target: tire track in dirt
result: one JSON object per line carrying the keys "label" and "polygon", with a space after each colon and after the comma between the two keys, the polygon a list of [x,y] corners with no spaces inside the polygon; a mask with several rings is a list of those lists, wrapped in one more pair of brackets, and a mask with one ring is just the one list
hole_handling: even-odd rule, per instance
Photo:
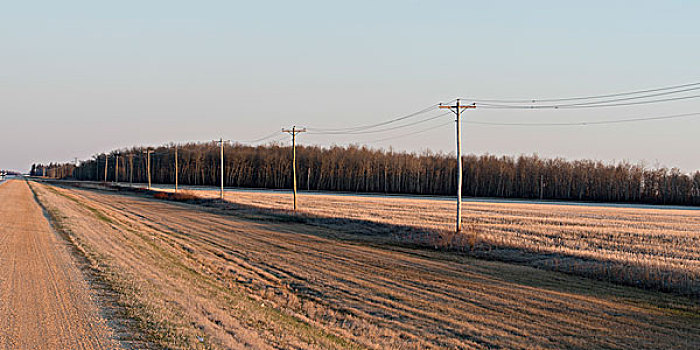
{"label": "tire track in dirt", "polygon": [[50,227],[26,182],[12,179],[0,187],[0,289],[0,349],[116,349],[120,347],[113,336],[112,331],[93,300],[90,288],[75,263],[65,243]]}

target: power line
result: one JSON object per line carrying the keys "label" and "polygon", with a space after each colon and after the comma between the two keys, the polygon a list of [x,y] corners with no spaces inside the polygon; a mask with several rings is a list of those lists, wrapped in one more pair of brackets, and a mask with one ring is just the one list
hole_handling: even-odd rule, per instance
{"label": "power line", "polygon": [[279,136],[279,132],[275,132],[270,134],[269,134],[260,138],[251,140],[247,140],[235,141],[238,143],[255,143],[263,141],[274,138],[274,137]]}
{"label": "power line", "polygon": [[606,100],[583,102],[579,103],[567,104],[562,104],[545,106],[531,105],[524,105],[530,107],[534,106],[541,107],[565,107],[578,106],[597,105],[602,104],[613,103],[632,100],[643,99],[654,97],[665,96],[667,95],[681,93],[690,91],[699,90],[700,87],[695,87],[695,88],[673,91],[669,91],[646,95],[629,97],[612,99]]}
{"label": "power line", "polygon": [[450,125],[455,122],[451,120],[445,123],[442,123],[438,125],[429,128],[421,129],[421,130],[409,133],[378,139],[373,140],[364,142],[365,144],[369,144],[376,143],[388,140],[406,137],[409,136],[423,133],[436,129],[443,127],[447,125]]}
{"label": "power line", "polygon": [[398,126],[380,129],[364,131],[337,132],[309,132],[309,134],[322,135],[351,135],[372,134],[385,132],[392,131],[416,125],[437,119],[446,116],[451,112],[443,113],[406,124],[403,124]]}
{"label": "power line", "polygon": [[275,143],[278,142],[282,142],[286,140],[287,138],[285,136],[282,136],[278,137],[272,140],[271,142]]}
{"label": "power line", "polygon": [[700,89],[700,82],[684,84],[679,85],[650,89],[632,91],[600,95],[574,97],[560,98],[553,98],[541,99],[537,98],[531,99],[480,99],[472,98],[473,101],[500,103],[527,103],[550,102],[557,102],[583,100],[598,99],[634,95],[646,93],[679,89],[691,87],[696,87],[693,89]]}
{"label": "power line", "polygon": [[[379,123],[359,126],[352,127],[336,128],[306,128],[311,132],[323,133],[334,132],[351,132],[358,131],[367,130],[382,126],[387,125],[403,120],[413,118],[415,117],[433,110],[442,103],[437,103],[418,111],[398,117],[385,121]],[[449,103],[455,100],[453,99],[447,102]]]}
{"label": "power line", "polygon": [[[517,122],[513,123],[505,122],[497,122],[466,120],[462,122],[475,125],[494,126],[520,126],[524,127],[553,126],[585,126],[615,124],[639,122],[643,121],[666,120],[696,117],[700,117],[700,112],[677,114],[664,116],[646,117],[605,120],[599,121],[586,121],[543,123],[525,123]],[[443,117],[450,113],[448,112],[407,124],[404,124],[396,127],[364,132],[330,133],[308,133],[315,135],[327,135],[340,134],[356,135],[369,134],[392,131],[407,127],[413,126]],[[364,143],[370,144],[404,137],[424,133],[444,126],[455,122],[450,120],[449,122],[440,124],[413,132],[366,141]],[[286,136],[279,136],[279,132],[275,132],[275,138],[267,136],[257,140],[273,139],[270,142],[279,142],[285,140]],[[169,155],[174,155],[174,151],[167,150],[159,152],[150,151],[152,156]],[[98,157],[92,160],[101,163],[105,161]],[[250,141],[238,141],[241,142],[254,142],[255,140]]]}
{"label": "power line", "polygon": [[561,123],[508,123],[492,122],[470,121],[465,121],[466,123],[478,125],[501,126],[531,126],[535,127],[540,126],[578,126],[601,125],[627,123],[643,121],[662,120],[695,117],[700,116],[700,112],[694,112],[696,113],[677,114],[675,115],[652,117],[630,118],[599,121],[585,121]]}
{"label": "power line", "polygon": [[499,104],[475,103],[478,107],[490,109],[568,109],[585,108],[608,107],[622,106],[639,105],[684,100],[700,98],[700,95],[693,95],[689,96],[641,101],[621,103],[586,104],[552,105],[511,105]]}
{"label": "power line", "polygon": [[[640,105],[694,99],[700,98],[700,95],[695,95],[665,98],[653,98],[670,95],[700,90],[700,82],[658,88],[599,95],[563,98],[506,100],[492,99],[472,99],[472,105],[483,109],[540,109],[589,108]],[[439,104],[434,104],[419,111],[377,123],[357,126],[338,128],[309,128],[309,134],[318,135],[359,135],[389,132],[428,122],[444,116],[449,113],[430,116],[404,124],[380,128],[401,121],[418,117],[435,109]],[[699,112],[666,116],[639,118],[618,119],[601,121],[592,121],[545,123],[508,123],[481,121],[466,121],[466,123],[478,125],[503,126],[578,126],[599,125],[682,118],[699,116]],[[422,133],[441,127],[448,124],[443,124],[413,132],[369,141],[365,143],[374,143]],[[254,143],[269,140],[276,142],[283,141],[275,132],[256,139],[239,141],[239,143]],[[167,149],[160,152],[151,151],[150,156],[173,155],[172,151]],[[565,101],[584,101],[582,102],[541,105],[535,103],[548,102],[562,102]],[[105,162],[97,155],[94,160],[98,164]],[[105,158],[113,154],[103,154]],[[450,103],[456,100],[452,99]]]}

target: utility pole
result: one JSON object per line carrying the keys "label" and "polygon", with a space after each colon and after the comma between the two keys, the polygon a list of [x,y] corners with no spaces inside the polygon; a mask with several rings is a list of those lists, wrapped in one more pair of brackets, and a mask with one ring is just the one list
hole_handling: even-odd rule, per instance
{"label": "utility pole", "polygon": [[296,211],[297,209],[297,187],[296,164],[296,152],[295,143],[296,135],[303,132],[306,132],[306,128],[298,129],[294,125],[291,129],[282,129],[282,132],[290,134],[292,137],[292,153],[293,157],[292,161],[293,179],[293,210]]}
{"label": "utility pole", "polygon": [[540,200],[543,200],[544,188],[544,175],[541,175],[540,178]]}
{"label": "utility pole", "polygon": [[175,145],[175,193],[177,193],[178,189],[178,147],[179,146]]}
{"label": "utility pole", "polygon": [[118,184],[118,177],[119,159],[119,153],[116,153],[115,156],[115,180],[114,182]]}
{"label": "utility pole", "polygon": [[106,184],[107,180],[108,162],[108,154],[105,154],[105,162],[104,177],[104,181]]}
{"label": "utility pole", "polygon": [[226,142],[230,142],[230,140],[223,140],[223,138],[219,138],[221,139],[213,141],[220,145],[220,163],[221,161],[220,177],[221,181],[220,182],[220,199],[224,201],[224,146]]}
{"label": "utility pole", "polygon": [[130,183],[133,183],[133,153],[131,153],[129,154],[130,168],[130,172],[129,170],[130,178]]}
{"label": "utility pole", "polygon": [[150,156],[154,151],[151,149],[149,148],[145,151],[141,151],[146,154],[147,154],[147,169],[148,185],[147,189],[150,190],[151,188],[151,173],[150,160]]}
{"label": "utility pole", "polygon": [[457,209],[456,232],[461,232],[462,224],[461,225],[462,215],[462,190],[463,174],[461,133],[461,113],[462,109],[472,108],[476,108],[475,104],[469,105],[460,105],[460,99],[457,99],[455,105],[448,106],[440,105],[439,108],[444,109],[450,109],[456,116],[456,132],[457,154],[458,165],[457,188]]}

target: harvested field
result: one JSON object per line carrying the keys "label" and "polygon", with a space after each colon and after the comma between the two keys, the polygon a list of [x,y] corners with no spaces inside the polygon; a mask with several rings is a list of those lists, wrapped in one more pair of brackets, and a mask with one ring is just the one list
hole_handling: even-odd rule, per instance
{"label": "harvested field", "polygon": [[[545,204],[465,202],[463,214],[466,229],[463,235],[455,236],[448,233],[454,229],[455,203],[436,199],[406,199],[398,197],[377,197],[338,195],[309,195],[299,194],[298,199],[300,213],[329,218],[345,218],[354,220],[420,228],[438,232],[435,236],[408,231],[395,231],[397,241],[462,250],[476,244],[475,255],[504,260],[524,260],[531,265],[649,288],[675,292],[700,297],[700,210],[684,210],[623,208]],[[291,209],[291,194],[276,192],[241,192],[226,192],[226,200],[233,203],[269,209],[286,210]],[[219,191],[209,190],[187,191],[205,198],[216,198]],[[500,248],[511,248],[530,253],[527,259],[509,250]]]}
{"label": "harvested field", "polygon": [[169,348],[389,348],[393,349],[482,348],[681,348],[696,349],[700,344],[700,314],[696,303],[686,298],[517,265],[475,259],[456,254],[353,240],[346,231],[316,226],[261,213],[213,208],[99,191],[34,184],[39,199],[55,216],[55,220],[92,260],[94,270],[112,282],[143,327],[152,329],[152,339]]}

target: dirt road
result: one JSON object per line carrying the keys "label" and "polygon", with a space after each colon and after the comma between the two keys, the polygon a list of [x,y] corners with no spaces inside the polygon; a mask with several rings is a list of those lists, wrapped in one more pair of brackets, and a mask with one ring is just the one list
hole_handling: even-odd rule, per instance
{"label": "dirt road", "polygon": [[502,348],[617,348],[621,349],[672,348],[696,349],[700,343],[700,326],[697,305],[686,299],[528,267],[473,259],[452,254],[361,243],[346,239],[346,233],[275,218],[159,201],[146,198],[35,184],[40,200],[59,216],[61,222],[110,275],[130,286],[124,290],[148,324],[161,326],[162,344],[172,348],[323,348],[425,349]]}
{"label": "dirt road", "polygon": [[51,229],[26,182],[19,180],[11,180],[0,186],[0,349],[114,349],[120,347],[113,339],[111,331],[106,322],[100,315],[86,281],[72,258],[64,240]]}

